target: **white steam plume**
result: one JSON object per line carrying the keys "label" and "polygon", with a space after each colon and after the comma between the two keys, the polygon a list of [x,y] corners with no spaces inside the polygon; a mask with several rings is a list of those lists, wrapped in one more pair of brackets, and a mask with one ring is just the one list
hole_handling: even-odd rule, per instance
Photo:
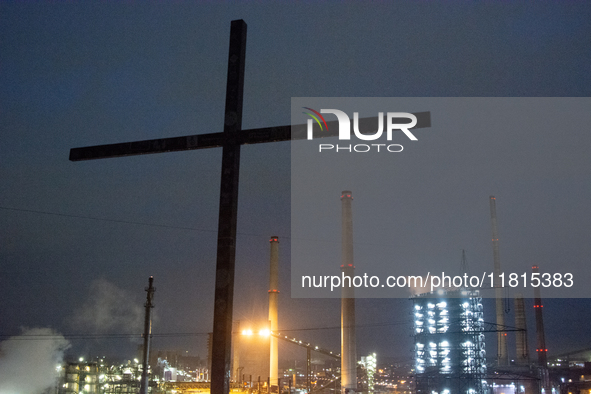
{"label": "white steam plume", "polygon": [[0,343],[0,394],[38,394],[55,385],[58,377],[57,366],[62,363],[64,351],[69,347],[69,342],[61,335],[49,328],[34,328],[30,329],[24,329],[21,335],[12,337]]}
{"label": "white steam plume", "polygon": [[143,304],[127,291],[118,287],[111,283],[103,279],[99,279],[92,282],[88,299],[82,307],[76,311],[73,320],[73,325],[78,329],[91,332],[96,334],[109,333],[138,333],[142,332],[144,315],[143,308]]}

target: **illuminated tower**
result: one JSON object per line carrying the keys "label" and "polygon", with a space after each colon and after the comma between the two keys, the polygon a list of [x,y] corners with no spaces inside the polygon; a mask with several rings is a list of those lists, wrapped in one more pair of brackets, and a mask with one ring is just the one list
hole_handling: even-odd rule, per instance
{"label": "illuminated tower", "polygon": [[482,299],[477,292],[462,291],[441,292],[440,296],[429,293],[412,298],[414,304],[415,372],[416,394],[431,394],[435,392],[439,394],[484,394],[487,388],[482,384],[486,374],[486,361]]}

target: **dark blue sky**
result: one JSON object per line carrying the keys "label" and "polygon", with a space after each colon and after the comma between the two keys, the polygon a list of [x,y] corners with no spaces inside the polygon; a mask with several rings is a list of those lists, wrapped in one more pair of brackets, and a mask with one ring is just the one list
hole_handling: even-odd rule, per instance
{"label": "dark blue sky", "polygon": [[[591,97],[591,5],[586,2],[488,2],[280,3],[184,2],[143,4],[91,2],[69,4],[4,2],[0,3],[0,130],[0,237],[1,335],[18,333],[20,327],[52,327],[63,333],[95,331],[99,328],[74,322],[83,308],[89,309],[92,283],[99,278],[127,291],[135,305],[142,305],[148,275],[155,275],[157,315],[154,332],[168,333],[211,331],[220,162],[221,150],[198,151],[75,163],[66,160],[71,147],[222,131],[229,29],[231,19],[244,19],[248,25],[247,55],[243,127],[248,128],[290,124],[290,97],[376,96]],[[244,321],[265,318],[269,235],[281,236],[282,328],[338,326],[338,300],[289,300],[290,170],[289,143],[243,147],[242,158],[235,318]],[[588,329],[581,323],[573,335],[565,334],[564,313],[575,301],[554,300],[546,303],[549,352],[590,346]],[[409,324],[360,329],[359,354],[381,349],[384,354],[408,359]],[[405,300],[359,300],[359,325],[410,321]],[[155,340],[155,347],[174,347],[205,355],[203,336],[189,342],[184,338]],[[76,348],[93,354],[114,347],[111,341],[75,342]],[[338,330],[300,333],[302,337],[316,335],[330,347],[338,349]],[[581,299],[577,316],[591,320],[589,302]],[[106,221],[44,214],[31,211],[114,220]],[[588,234],[588,227],[573,227],[573,234]],[[132,330],[123,323],[110,331],[121,332]],[[486,213],[488,194],[481,197]],[[504,217],[498,206],[501,230]],[[571,254],[588,261],[588,255]],[[393,338],[385,346],[383,337]]]}

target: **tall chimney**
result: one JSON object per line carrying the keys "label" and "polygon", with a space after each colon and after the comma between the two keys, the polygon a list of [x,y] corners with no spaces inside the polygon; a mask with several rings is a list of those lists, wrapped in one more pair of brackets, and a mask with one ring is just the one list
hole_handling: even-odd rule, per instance
{"label": "tall chimney", "polygon": [[[503,297],[500,281],[500,277],[501,271],[499,255],[498,234],[496,212],[496,200],[494,196],[490,196],[490,206],[492,230],[493,259],[494,261],[494,280],[496,307],[496,322],[498,330],[502,330],[505,327]],[[497,364],[500,366],[506,366],[510,363],[508,361],[507,342],[507,332],[499,331],[497,333]]]}
{"label": "tall chimney", "polygon": [[[270,329],[272,333],[278,333],[278,311],[279,279],[279,254],[278,256],[279,246],[278,236],[272,236],[270,239],[270,278],[268,294],[269,292],[269,313]],[[270,374],[269,374],[271,385],[275,385],[278,380],[278,338],[270,335]]]}
{"label": "tall chimney", "polygon": [[[540,293],[540,286],[534,288],[534,308],[536,320],[536,330],[537,346],[536,351],[538,359],[538,365],[544,368],[547,366],[547,350],[545,340],[545,336],[543,320],[543,306]],[[533,266],[531,271],[539,277],[539,266]]]}
{"label": "tall chimney", "polygon": [[341,393],[345,394],[356,391],[357,387],[357,369],[355,319],[355,298],[353,286],[351,282],[354,275],[352,212],[351,204],[352,200],[352,195],[351,191],[343,191],[341,196],[342,206],[342,263],[341,268],[343,277],[349,277],[349,280],[343,284],[341,302]]}
{"label": "tall chimney", "polygon": [[240,335],[241,337],[240,328],[240,320],[234,320],[233,335],[234,337],[232,343],[233,352],[232,371],[233,379],[234,383],[241,383],[240,376]]}
{"label": "tall chimney", "polygon": [[149,279],[149,286],[145,289],[147,293],[147,300],[145,304],[145,308],[144,337],[143,349],[142,372],[140,386],[140,394],[147,394],[149,385],[148,377],[150,345],[151,335],[151,310],[154,306],[152,303],[155,290],[153,286],[153,275]]}
{"label": "tall chimney", "polygon": [[529,352],[527,336],[527,328],[523,295],[519,293],[516,293],[514,298],[515,316],[515,327],[520,330],[516,332],[516,364],[525,365],[529,363]]}

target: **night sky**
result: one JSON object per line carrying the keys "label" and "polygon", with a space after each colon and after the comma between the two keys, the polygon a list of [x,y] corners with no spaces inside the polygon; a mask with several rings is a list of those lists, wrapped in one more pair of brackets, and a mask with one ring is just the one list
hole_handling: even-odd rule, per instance
{"label": "night sky", "polygon": [[[96,339],[72,339],[71,354],[135,356],[137,340],[104,338],[111,334],[140,334],[147,277],[154,275],[156,291],[154,334],[172,334],[154,338],[155,349],[174,349],[205,357],[206,333],[212,330],[214,278],[221,149],[215,149],[71,163],[68,159],[69,148],[222,131],[230,20],[243,19],[248,24],[243,129],[289,124],[291,97],[591,97],[591,5],[587,2],[541,2],[532,3],[454,2],[336,3],[180,2],[140,4],[107,2],[55,3],[0,2],[0,243],[0,336],[18,335],[24,327],[49,327],[63,334],[94,334]],[[266,320],[269,236],[279,235],[281,267],[280,329],[300,329],[292,334],[335,350],[339,349],[339,301],[334,299],[290,299],[291,172],[289,142],[242,147],[234,318],[254,326]],[[589,208],[582,203],[591,197],[588,180],[589,162],[584,156],[591,144],[588,135],[556,131],[556,140],[575,141],[576,186],[559,180],[545,187],[561,204],[560,195],[575,192],[581,211],[565,210],[568,225],[562,236],[569,242],[542,243],[527,234],[512,243],[502,235],[512,233],[511,218],[529,203],[508,190],[491,188],[471,201],[471,208],[481,204],[482,214],[466,215],[466,229],[475,222],[489,231],[488,196],[496,194],[501,243],[501,259],[521,259],[520,243],[588,263]],[[410,359],[411,318],[408,299],[363,299],[358,301],[358,356],[372,352],[404,360]],[[591,346],[591,302],[587,299],[555,299],[544,302],[549,355]],[[459,235],[448,248],[456,251],[458,268],[462,249],[467,249],[469,263],[492,267],[492,246],[484,258],[471,262],[471,245]],[[282,346],[282,357],[304,357],[305,351]],[[344,184],[334,191],[334,205],[339,208],[339,192],[353,187]],[[402,223],[410,221],[412,210],[396,212]],[[338,234],[327,234],[326,239],[340,251]],[[519,144],[525,158],[532,154],[533,144]],[[492,322],[494,314],[490,306],[486,312]],[[567,150],[558,159],[569,160]],[[416,239],[418,246],[429,239]],[[532,314],[528,326],[535,327]]]}

